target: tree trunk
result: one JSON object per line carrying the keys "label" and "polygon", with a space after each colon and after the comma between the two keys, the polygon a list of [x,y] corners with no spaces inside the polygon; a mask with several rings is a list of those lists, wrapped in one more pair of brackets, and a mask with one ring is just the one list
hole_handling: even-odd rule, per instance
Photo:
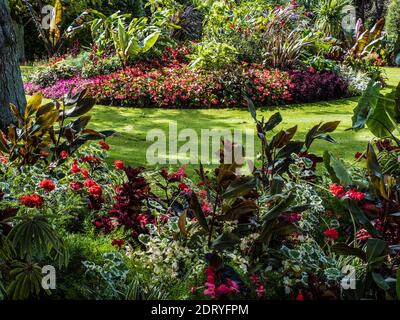
{"label": "tree trunk", "polygon": [[6,0],[0,0],[0,127],[3,131],[15,120],[9,109],[9,104],[12,103],[16,105],[20,110],[23,110],[26,104],[25,96],[21,74],[19,66],[16,48],[16,39],[12,24],[11,18],[7,7]]}
{"label": "tree trunk", "polygon": [[15,21],[12,21],[14,30],[16,36],[17,52],[18,61],[21,63],[25,62],[25,57],[24,38],[24,25],[19,23]]}

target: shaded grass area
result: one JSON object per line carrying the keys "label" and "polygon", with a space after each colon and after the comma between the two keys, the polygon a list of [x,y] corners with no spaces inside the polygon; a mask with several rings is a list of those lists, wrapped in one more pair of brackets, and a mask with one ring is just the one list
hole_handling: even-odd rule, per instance
{"label": "shaded grass area", "polygon": [[[153,141],[146,141],[146,136],[151,129],[160,129],[164,131],[168,140],[169,125],[176,120],[178,131],[189,127],[196,131],[200,137],[201,129],[234,129],[251,130],[255,129],[254,122],[247,110],[243,109],[209,109],[187,110],[132,108],[127,108],[104,106],[98,105],[91,112],[92,120],[89,126],[94,129],[100,130],[107,129],[114,129],[117,133],[108,140],[112,147],[110,151],[110,162],[116,159],[120,159],[133,166],[160,167],[159,165],[149,166],[146,160],[146,151]],[[372,137],[366,129],[358,132],[346,131],[351,125],[352,112],[357,103],[358,97],[353,98],[308,104],[285,106],[274,108],[262,108],[257,111],[259,117],[263,116],[267,118],[278,111],[282,114],[283,121],[275,130],[292,127],[297,124],[298,129],[295,139],[302,139],[310,128],[321,122],[341,120],[338,128],[331,136],[339,143],[333,144],[322,141],[316,141],[310,151],[320,154],[325,150],[329,150],[338,156],[350,161],[354,159],[355,152],[364,150],[368,140]],[[394,88],[400,81],[400,68],[385,68],[388,79],[388,90]],[[178,150],[186,141],[177,141]],[[185,165],[190,171],[198,166]],[[181,164],[170,166],[175,168]],[[256,137],[256,151],[258,142]],[[185,159],[184,155],[178,159]],[[168,142],[173,142],[175,138]]]}

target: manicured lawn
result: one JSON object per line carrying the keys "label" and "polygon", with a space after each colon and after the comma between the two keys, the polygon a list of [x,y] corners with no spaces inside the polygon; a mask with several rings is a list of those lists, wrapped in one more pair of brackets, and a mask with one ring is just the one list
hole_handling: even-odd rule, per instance
{"label": "manicured lawn", "polygon": [[[176,110],[154,109],[132,109],[102,106],[96,106],[92,113],[93,117],[90,125],[95,129],[113,128],[118,133],[108,141],[113,145],[110,153],[111,159],[121,159],[132,165],[146,165],[146,150],[152,143],[145,140],[148,131],[155,128],[160,128],[168,134],[168,129],[170,121],[177,121],[178,129],[191,128],[199,133],[203,129],[226,129],[243,128],[254,129],[254,123],[247,110],[239,109],[207,110]],[[271,109],[263,109],[258,111],[260,116],[269,117],[273,112],[280,111],[285,121],[277,128],[289,128],[298,124],[297,138],[302,138],[312,126],[322,121],[328,121],[341,120],[338,130],[331,135],[337,140],[339,144],[332,144],[322,141],[317,141],[313,146],[312,151],[319,153],[327,149],[349,161],[353,161],[355,152],[364,149],[367,142],[371,137],[367,130],[358,132],[344,131],[351,126],[352,111],[357,103],[358,97],[348,99],[312,104],[288,106]],[[400,80],[400,69],[386,68],[389,81],[389,87],[395,86]],[[185,142],[178,142],[179,147]]]}
{"label": "manicured lawn", "polygon": [[[93,117],[90,126],[94,129],[105,129],[112,128],[118,132],[109,141],[112,147],[110,154],[111,160],[120,159],[131,165],[138,166],[138,165],[149,166],[146,160],[146,150],[153,142],[146,142],[146,136],[149,130],[160,127],[168,136],[168,129],[171,121],[177,121],[178,130],[189,128],[193,129],[198,133],[203,129],[254,129],[254,123],[248,111],[243,109],[193,110],[149,109],[141,109],[101,106],[96,106],[91,113]],[[259,116],[268,117],[278,110],[282,114],[284,121],[278,128],[289,128],[298,124],[297,138],[301,139],[312,126],[321,122],[338,120],[342,121],[339,127],[332,135],[339,144],[330,144],[324,141],[317,141],[311,151],[320,153],[324,150],[330,150],[339,156],[349,161],[354,160],[354,153],[364,149],[367,142],[371,137],[367,130],[358,132],[344,131],[351,126],[352,111],[357,104],[358,98],[353,98],[312,104],[285,106],[277,108],[267,108],[258,110]],[[400,68],[386,68],[388,79],[389,88],[392,88],[400,82]],[[184,143],[178,141],[178,147]],[[193,170],[193,166],[186,165]]]}

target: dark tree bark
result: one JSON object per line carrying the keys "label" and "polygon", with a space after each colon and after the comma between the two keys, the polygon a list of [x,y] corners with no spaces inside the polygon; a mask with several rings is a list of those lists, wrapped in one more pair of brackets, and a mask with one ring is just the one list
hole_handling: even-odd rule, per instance
{"label": "dark tree bark", "polygon": [[21,74],[18,61],[16,46],[16,38],[14,32],[10,15],[7,7],[6,0],[0,0],[0,127],[3,131],[15,120],[9,109],[10,102],[14,104],[21,110],[23,110],[26,104],[25,96]]}

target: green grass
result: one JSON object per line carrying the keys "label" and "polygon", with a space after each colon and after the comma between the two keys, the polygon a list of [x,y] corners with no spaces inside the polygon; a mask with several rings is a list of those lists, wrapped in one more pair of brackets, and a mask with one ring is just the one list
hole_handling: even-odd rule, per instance
{"label": "green grass", "polygon": [[[162,129],[168,135],[169,124],[173,121],[177,122],[178,130],[189,128],[193,129],[198,133],[203,129],[254,129],[254,122],[246,109],[227,109],[187,110],[132,108],[127,108],[104,106],[98,105],[91,111],[92,119],[89,127],[99,130],[106,129],[114,129],[117,133],[108,140],[112,147],[110,151],[110,161],[120,159],[133,166],[149,166],[146,160],[146,150],[153,142],[146,142],[146,136],[149,130],[156,128]],[[277,129],[298,126],[296,138],[302,139],[310,128],[321,122],[340,120],[341,122],[338,128],[332,135],[339,144],[331,144],[324,141],[316,141],[311,150],[319,155],[325,150],[330,150],[338,156],[350,161],[354,159],[354,153],[365,149],[367,141],[372,137],[366,129],[358,132],[344,131],[351,126],[352,112],[359,98],[355,98],[308,104],[285,106],[277,108],[264,108],[258,110],[258,116],[268,117],[278,110],[282,114],[283,122]],[[388,80],[388,91],[400,82],[400,68],[386,68]],[[195,166],[186,165],[189,170]],[[183,142],[178,142],[178,149]]]}
{"label": "green grass", "polygon": [[[146,159],[146,150],[153,143],[146,141],[147,131],[158,127],[168,134],[168,128],[171,121],[177,121],[178,131],[185,128],[192,128],[198,133],[203,129],[254,129],[254,123],[247,110],[240,109],[196,110],[138,109],[103,106],[96,106],[91,113],[93,117],[90,126],[95,129],[103,129],[112,128],[117,131],[114,137],[109,139],[112,149],[110,153],[111,160],[120,159],[131,165],[141,165],[148,166]],[[282,114],[283,122],[278,128],[288,128],[298,124],[298,130],[296,137],[301,140],[309,129],[320,122],[340,120],[341,122],[338,128],[332,135],[339,144],[331,144],[324,141],[316,141],[311,150],[320,154],[325,150],[329,150],[346,160],[353,161],[355,152],[364,150],[368,140],[372,137],[366,129],[358,132],[344,131],[351,126],[352,111],[357,104],[358,98],[354,98],[309,104],[286,106],[277,108],[259,109],[258,114],[267,118],[274,112],[278,111]],[[389,89],[400,83],[400,68],[386,68]],[[178,147],[184,143],[178,141]],[[194,167],[188,165],[189,169]]]}

